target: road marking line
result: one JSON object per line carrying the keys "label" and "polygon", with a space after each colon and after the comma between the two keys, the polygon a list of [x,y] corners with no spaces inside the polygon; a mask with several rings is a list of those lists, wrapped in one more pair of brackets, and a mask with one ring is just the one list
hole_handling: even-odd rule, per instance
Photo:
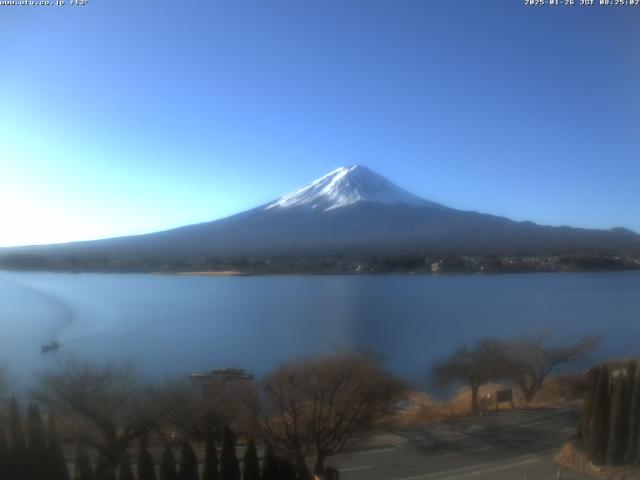
{"label": "road marking line", "polygon": [[495,448],[494,446],[487,446],[485,447],[479,448],[477,449],[464,451],[454,452],[442,455],[440,456],[443,457],[448,457],[461,455],[466,454],[483,451],[489,450]]}
{"label": "road marking line", "polygon": [[488,473],[492,473],[498,471],[512,468],[538,462],[541,460],[539,459],[524,460],[526,461],[517,462],[501,466],[482,470],[466,473],[462,476],[445,477],[439,480],[455,480],[469,476],[476,476]]}
{"label": "road marking line", "polygon": [[494,446],[488,446],[484,447],[468,451],[462,453],[471,453],[483,451],[489,450],[495,448]]}
{"label": "road marking line", "polygon": [[342,468],[338,470],[341,472],[347,472],[363,470],[374,468],[371,466],[362,466],[360,467],[354,467]]}
{"label": "road marking line", "polygon": [[389,452],[397,450],[398,447],[394,447],[390,448],[380,449],[371,450],[360,452],[355,452],[350,455],[357,455],[355,456],[362,455],[375,454],[380,453]]}
{"label": "road marking line", "polygon": [[566,428],[562,430],[563,434],[564,432],[575,431],[575,427],[570,427],[572,428]]}
{"label": "road marking line", "polygon": [[331,456],[331,458],[338,458],[350,456],[357,456],[373,454],[382,453],[387,452],[396,451],[401,447],[393,447],[391,448],[379,449],[371,450],[356,452],[340,454]]}
{"label": "road marking line", "polygon": [[515,427],[513,428],[516,429],[521,429],[526,428],[532,426],[548,423],[555,421],[555,419],[548,419],[550,420],[545,420],[526,424]]}
{"label": "road marking line", "polygon": [[[435,476],[451,474],[460,473],[465,471],[498,465],[506,461],[509,461],[510,459],[500,461],[474,465],[469,466],[445,471],[436,472],[414,476],[408,477],[404,477],[396,480],[416,480],[430,478]],[[516,457],[510,460],[524,459],[526,458],[530,459],[535,456],[532,454],[528,454],[520,457]],[[534,459],[538,461],[539,457]]]}

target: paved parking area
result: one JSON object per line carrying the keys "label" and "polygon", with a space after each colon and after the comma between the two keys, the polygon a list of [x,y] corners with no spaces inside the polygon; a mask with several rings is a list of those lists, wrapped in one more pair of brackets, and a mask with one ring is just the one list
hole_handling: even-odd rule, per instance
{"label": "paved parking area", "polygon": [[468,478],[482,480],[550,480],[560,478],[564,480],[584,480],[592,478],[568,471],[553,463],[553,458],[567,439],[574,433],[579,414],[576,406],[564,406],[551,408],[506,410],[481,417],[469,417],[450,420],[419,428],[415,427],[375,433],[359,441],[350,452],[332,457],[327,463],[341,471],[341,480],[456,480]]}

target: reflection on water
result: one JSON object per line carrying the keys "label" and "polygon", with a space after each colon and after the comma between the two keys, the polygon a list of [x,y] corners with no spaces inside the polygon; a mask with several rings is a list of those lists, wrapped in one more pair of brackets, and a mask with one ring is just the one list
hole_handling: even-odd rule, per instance
{"label": "reflection on water", "polygon": [[[386,356],[389,367],[419,383],[424,381],[430,362],[465,341],[487,336],[509,336],[548,329],[570,337],[586,334],[604,335],[601,356],[637,353],[640,328],[640,273],[502,275],[498,276],[330,276],[198,277],[145,275],[24,273],[0,272],[0,358],[9,364],[15,388],[26,388],[33,382],[33,373],[52,365],[59,356],[72,353],[106,359],[132,359],[143,373],[157,377],[180,375],[235,364],[260,376],[284,360],[306,354],[348,347],[373,348]],[[40,354],[40,345],[57,339],[62,346],[58,353]]]}

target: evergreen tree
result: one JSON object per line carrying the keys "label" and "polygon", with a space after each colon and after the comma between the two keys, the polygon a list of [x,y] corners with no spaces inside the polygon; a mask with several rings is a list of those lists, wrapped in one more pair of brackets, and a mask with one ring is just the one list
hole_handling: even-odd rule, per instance
{"label": "evergreen tree", "polygon": [[280,459],[279,464],[279,475],[278,480],[297,480],[298,476],[296,467],[289,461],[285,459]]}
{"label": "evergreen tree", "polygon": [[339,470],[336,469],[332,467],[326,467],[325,472],[325,479],[328,480],[339,480]]}
{"label": "evergreen tree", "polygon": [[47,478],[49,469],[48,464],[47,446],[44,429],[41,416],[37,404],[30,403],[28,409],[27,425],[28,439],[28,452],[30,468],[30,478],[34,480],[44,480]]}
{"label": "evergreen tree", "polygon": [[95,476],[95,480],[116,480],[116,471],[109,463],[104,457],[100,456],[97,463],[96,467]]}
{"label": "evergreen tree", "polygon": [[638,460],[638,456],[640,429],[640,365],[636,363],[636,369],[633,373],[633,388],[630,403],[630,411],[629,434],[627,453],[626,452],[625,462],[629,464],[636,463]]}
{"label": "evergreen tree", "polygon": [[226,427],[225,425],[223,433],[223,440],[221,456],[220,475],[220,480],[240,480],[241,474],[238,460],[236,454],[236,446],[233,434],[227,425]]}
{"label": "evergreen tree", "polygon": [[140,441],[140,449],[138,461],[138,480],[156,480],[156,475],[154,466],[153,459],[148,449],[145,441]]}
{"label": "evergreen tree", "polygon": [[262,480],[279,480],[279,463],[277,458],[274,453],[273,448],[269,445],[267,445],[264,453],[262,465]]}
{"label": "evergreen tree", "polygon": [[198,465],[198,461],[195,452],[187,439],[184,439],[182,446],[180,459],[179,478],[181,480],[199,480]]}
{"label": "evergreen tree", "polygon": [[607,452],[607,463],[611,465],[621,465],[624,461],[626,452],[629,433],[629,407],[630,403],[627,379],[623,376],[617,380],[613,400],[613,408],[611,417],[609,437]]}
{"label": "evergreen tree", "polygon": [[5,479],[8,477],[9,473],[8,467],[9,453],[8,447],[4,433],[4,432],[0,427],[0,479]]}
{"label": "evergreen tree", "polygon": [[597,383],[599,372],[599,367],[597,366],[590,369],[587,374],[586,381],[585,397],[584,398],[581,414],[581,419],[580,432],[583,438],[589,437],[593,413],[593,401],[597,387]]}
{"label": "evergreen tree", "polygon": [[250,439],[247,444],[244,454],[243,459],[243,480],[260,480],[261,478],[260,468],[259,461],[256,448],[255,443]]}
{"label": "evergreen tree", "polygon": [[75,475],[74,480],[94,480],[93,471],[89,456],[87,454],[85,449],[79,446],[76,453],[75,468]]}
{"label": "evergreen tree", "polygon": [[48,418],[47,439],[47,457],[46,464],[48,471],[48,479],[53,480],[69,480],[70,476],[68,470],[67,464],[63,449],[59,439],[54,416],[50,413]]}
{"label": "evergreen tree", "polygon": [[604,464],[606,460],[609,433],[610,413],[609,371],[607,365],[603,365],[600,369],[596,389],[594,393],[592,412],[591,430],[588,443],[588,454],[591,461],[595,464]]}
{"label": "evergreen tree", "polygon": [[638,363],[634,360],[630,360],[627,364],[626,374],[628,391],[631,395],[635,387],[636,373]]}
{"label": "evergreen tree", "polygon": [[176,468],[176,462],[171,447],[167,444],[165,448],[161,457],[159,476],[160,480],[179,480],[178,474]]}
{"label": "evergreen tree", "polygon": [[29,474],[28,461],[28,455],[23,432],[22,422],[19,407],[17,402],[14,397],[11,401],[10,412],[10,420],[9,424],[10,432],[10,438],[9,461],[8,463],[9,471],[8,479],[12,480],[20,480],[28,478]]}
{"label": "evergreen tree", "polygon": [[219,480],[219,471],[217,451],[214,436],[212,430],[209,428],[207,435],[205,450],[204,471],[203,470],[202,480]]}
{"label": "evergreen tree", "polygon": [[128,453],[125,452],[121,457],[118,468],[118,480],[135,480],[130,457]]}

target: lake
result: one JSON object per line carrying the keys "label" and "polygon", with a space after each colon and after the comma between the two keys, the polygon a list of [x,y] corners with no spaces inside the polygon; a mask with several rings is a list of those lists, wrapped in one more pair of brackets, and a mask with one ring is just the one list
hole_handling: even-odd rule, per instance
{"label": "lake", "polygon": [[[377,350],[386,357],[387,366],[423,387],[432,359],[448,354],[463,342],[482,337],[508,337],[550,329],[560,337],[571,338],[586,334],[602,335],[599,357],[640,353],[640,272],[573,274],[536,274],[465,276],[289,276],[211,277],[129,274],[89,274],[0,272],[0,358],[9,365],[14,390],[21,391],[33,384],[35,373],[54,365],[59,357],[72,354],[105,360],[131,359],[142,373],[154,378],[174,377],[224,366],[242,366],[260,377],[283,361],[313,353],[353,347]],[[56,339],[62,344],[58,353],[40,354],[40,345]]]}

